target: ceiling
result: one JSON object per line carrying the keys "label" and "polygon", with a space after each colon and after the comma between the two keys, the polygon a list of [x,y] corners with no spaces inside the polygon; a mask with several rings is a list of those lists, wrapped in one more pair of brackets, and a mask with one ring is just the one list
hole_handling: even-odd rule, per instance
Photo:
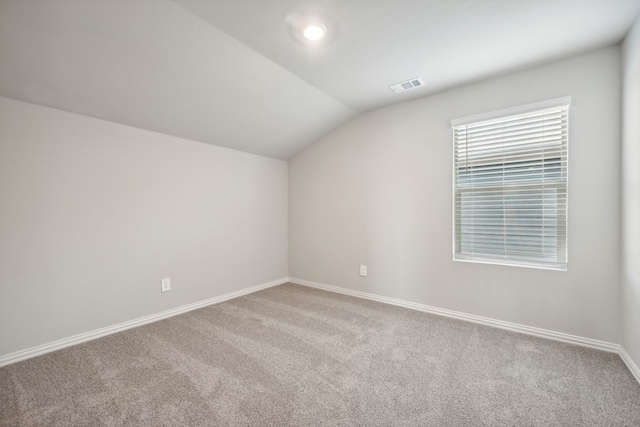
{"label": "ceiling", "polygon": [[[345,122],[366,111],[619,42],[623,38],[640,10],[639,0],[185,0],[0,0],[0,95],[167,134],[285,160]],[[302,43],[291,26],[311,17],[320,18],[328,31],[327,37],[317,44]],[[388,86],[420,75],[426,86],[397,95]]]}

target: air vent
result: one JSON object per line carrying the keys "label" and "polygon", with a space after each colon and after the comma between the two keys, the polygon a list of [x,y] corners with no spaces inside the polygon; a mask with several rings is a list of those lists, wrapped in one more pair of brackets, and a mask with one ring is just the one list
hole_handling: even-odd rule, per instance
{"label": "air vent", "polygon": [[420,77],[418,77],[396,84],[389,86],[391,90],[397,93],[405,92],[405,91],[414,89],[420,87],[424,85],[424,83]]}

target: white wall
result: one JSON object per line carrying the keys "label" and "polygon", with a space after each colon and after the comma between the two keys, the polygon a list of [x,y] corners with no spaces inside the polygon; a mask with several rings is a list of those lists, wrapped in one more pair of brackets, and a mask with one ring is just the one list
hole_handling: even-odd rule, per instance
{"label": "white wall", "polygon": [[[609,48],[371,112],[356,118],[292,159],[289,165],[289,276],[321,283],[615,343],[620,341],[619,289],[620,223],[620,47]],[[570,115],[569,267],[567,272],[456,262],[452,262],[452,141],[450,120],[569,95],[573,99]],[[358,264],[369,265],[369,276],[365,278],[358,275]]]}
{"label": "white wall", "polygon": [[[0,97],[0,356],[13,352],[278,279],[287,276],[287,163],[20,102]],[[164,277],[171,277],[173,291],[160,293],[160,281]]]}
{"label": "white wall", "polygon": [[637,366],[640,366],[640,19],[639,17],[623,45],[623,116],[622,155],[623,163],[622,192],[622,234],[623,238],[622,287],[622,346]]}

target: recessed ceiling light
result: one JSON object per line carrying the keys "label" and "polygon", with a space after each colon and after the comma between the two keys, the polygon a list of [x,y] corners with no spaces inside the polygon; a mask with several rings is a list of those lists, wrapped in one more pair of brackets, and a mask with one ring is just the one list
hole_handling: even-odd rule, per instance
{"label": "recessed ceiling light", "polygon": [[309,25],[304,29],[303,34],[305,38],[312,41],[316,41],[321,39],[325,36],[326,32],[326,28],[321,25]]}

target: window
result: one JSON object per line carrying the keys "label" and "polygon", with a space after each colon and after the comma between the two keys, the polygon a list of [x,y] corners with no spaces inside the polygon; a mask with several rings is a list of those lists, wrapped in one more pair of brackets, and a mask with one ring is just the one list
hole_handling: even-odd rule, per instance
{"label": "window", "polygon": [[568,111],[571,98],[567,97],[509,110],[452,121],[454,140],[454,260],[494,263],[565,270],[567,265]]}

